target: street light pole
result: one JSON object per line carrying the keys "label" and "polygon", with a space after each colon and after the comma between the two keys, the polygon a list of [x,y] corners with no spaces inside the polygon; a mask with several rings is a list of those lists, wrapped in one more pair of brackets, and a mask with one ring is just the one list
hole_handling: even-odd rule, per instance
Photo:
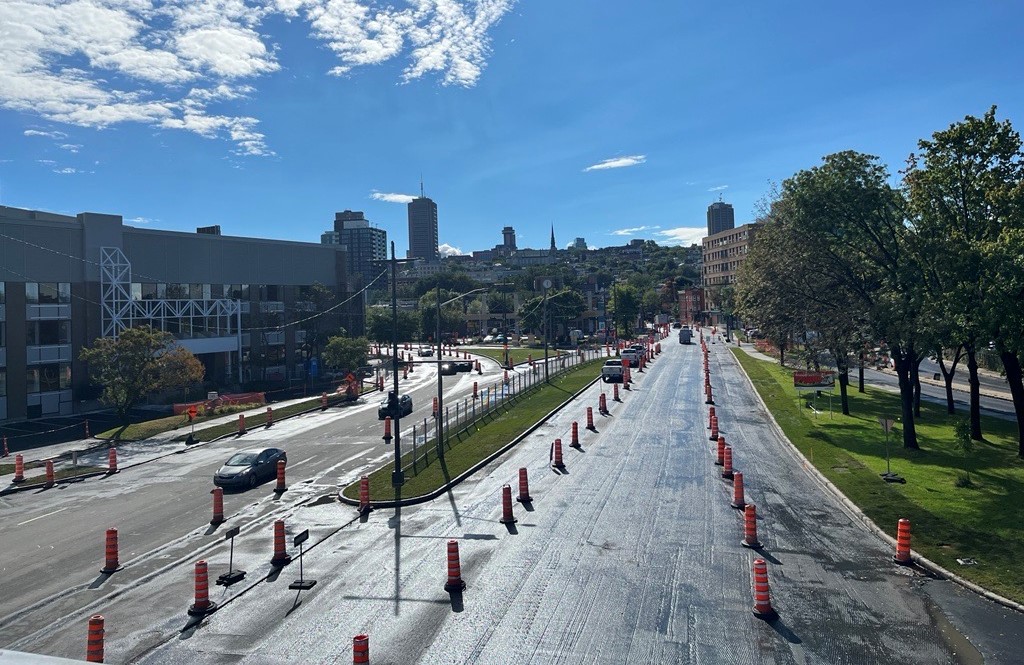
{"label": "street light pole", "polygon": [[401,409],[399,399],[398,345],[397,284],[397,261],[394,241],[391,241],[392,315],[393,319],[392,338],[393,382],[392,397],[389,401],[389,411],[394,421],[394,438],[395,452],[394,469],[392,475],[392,485],[397,491],[404,483],[404,474],[401,469],[400,426]]}
{"label": "street light pole", "polygon": [[443,420],[442,416],[443,404],[443,381],[441,371],[441,354],[442,350],[441,337],[441,281],[439,276],[437,285],[436,308],[436,334],[437,356],[437,372],[438,376],[437,385],[437,402],[438,406],[435,418],[435,429],[437,441],[437,452],[439,460],[443,455]]}
{"label": "street light pole", "polygon": [[543,310],[544,350],[544,364],[545,382],[549,382],[548,369],[548,343],[549,327],[548,316],[547,299],[548,289],[546,285],[544,289],[543,306]]}

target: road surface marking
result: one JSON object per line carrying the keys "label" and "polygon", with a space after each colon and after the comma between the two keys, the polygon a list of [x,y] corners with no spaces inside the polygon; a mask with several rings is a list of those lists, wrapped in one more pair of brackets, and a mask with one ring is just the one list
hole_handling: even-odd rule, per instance
{"label": "road surface marking", "polygon": [[314,459],[316,459],[316,455],[296,463],[288,465],[290,469],[291,468],[294,468],[298,466],[308,462]]}
{"label": "road surface marking", "polygon": [[38,516],[22,522],[16,526],[20,526],[58,513],[63,511],[67,509],[67,507],[65,507],[43,515]]}

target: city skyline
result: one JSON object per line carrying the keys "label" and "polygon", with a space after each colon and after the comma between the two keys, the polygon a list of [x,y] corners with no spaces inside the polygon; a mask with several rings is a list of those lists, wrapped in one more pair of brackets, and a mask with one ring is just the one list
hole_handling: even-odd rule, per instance
{"label": "city skyline", "polygon": [[[201,2],[170,7],[124,2],[30,3],[14,0],[0,5],[0,25],[12,25],[0,70],[0,204],[74,215],[84,210],[123,215],[128,225],[184,231],[220,224],[223,234],[315,242],[333,210],[362,210],[403,250],[408,247],[405,209],[422,177],[442,210],[438,240],[442,253],[490,247],[503,226],[515,225],[522,247],[546,248],[551,223],[560,229],[560,250],[582,233],[591,247],[620,245],[634,237],[687,246],[705,235],[703,212],[722,193],[734,205],[737,225],[752,221],[774,184],[837,150],[853,149],[879,155],[895,174],[921,138],[997,103],[1000,115],[1020,124],[1024,95],[1017,84],[1022,60],[1014,32],[1024,11],[1013,5],[968,8],[912,2],[851,12],[799,2],[785,8],[659,6],[657,22],[627,6],[571,2],[556,6],[507,0],[452,4],[448,12],[428,3],[409,9],[315,0],[225,6]],[[947,43],[960,44],[955,58],[948,58]]]}

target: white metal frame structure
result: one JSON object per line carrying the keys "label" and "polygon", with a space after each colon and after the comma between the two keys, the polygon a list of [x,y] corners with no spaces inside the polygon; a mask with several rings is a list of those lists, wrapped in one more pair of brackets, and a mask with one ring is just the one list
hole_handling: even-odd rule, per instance
{"label": "white metal frame structure", "polygon": [[[237,339],[238,366],[240,378],[242,344],[241,327],[241,301],[232,299],[159,299],[133,300],[131,293],[131,263],[118,247],[101,247],[100,268],[102,337],[116,337],[137,319],[160,321],[160,329],[165,329],[164,322],[170,319],[190,320],[197,319],[205,321],[211,318],[227,320],[226,337],[234,335]],[[233,332],[231,324],[233,318],[235,323]]]}

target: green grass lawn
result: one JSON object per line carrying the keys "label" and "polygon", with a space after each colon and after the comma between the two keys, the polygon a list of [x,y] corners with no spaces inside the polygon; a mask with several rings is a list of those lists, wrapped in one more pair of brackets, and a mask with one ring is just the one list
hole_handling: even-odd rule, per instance
{"label": "green grass lawn", "polygon": [[[106,467],[82,466],[76,467],[68,467],[60,469],[56,469],[54,475],[56,480],[93,473],[106,471]],[[28,477],[27,475],[24,483],[19,485],[19,487],[26,487],[41,486],[45,485],[46,478],[45,474]]]}
{"label": "green grass lawn", "polygon": [[[408,473],[402,492],[406,498],[426,494],[444,485],[448,478],[454,478],[516,438],[552,410],[564,402],[599,375],[603,360],[586,363],[552,380],[550,385],[544,385],[509,404],[507,409],[498,409],[473,431],[472,429],[458,440],[453,437],[449,448],[445,454],[445,470],[431,455],[431,463],[414,476]],[[394,493],[391,483],[392,461],[370,474],[371,497],[380,500],[393,499]],[[342,493],[349,498],[358,499],[358,482],[345,488]],[[403,455],[403,464],[411,464],[411,452]]]}
{"label": "green grass lawn", "polygon": [[[538,349],[530,348],[509,348],[509,357],[513,364],[517,364],[522,362],[526,362],[531,354],[535,361],[541,361],[544,356],[543,348]],[[504,350],[500,347],[495,348],[484,348],[471,350],[470,353],[486,356],[495,360],[500,363],[504,363]],[[554,357],[565,352],[549,348],[549,358]]]}
{"label": "green grass lawn", "polygon": [[[161,433],[173,430],[180,430],[180,434],[173,440],[185,440],[191,430],[187,416],[183,414],[113,428],[96,435],[96,438],[117,441],[140,441]],[[259,409],[257,413],[246,415],[246,429],[265,426],[267,420],[266,405],[249,405],[222,406],[217,413],[201,414],[195,419],[195,437],[197,441],[208,441],[214,438],[237,431],[238,427],[237,419],[225,424],[204,427],[205,422],[234,413]],[[274,420],[315,408],[320,404],[321,397],[315,396],[303,401],[283,407],[272,406]],[[328,404],[330,408],[346,406],[347,402],[335,393],[328,393]],[[377,391],[365,387],[361,396],[371,399]]]}
{"label": "green grass lawn", "polygon": [[[886,484],[878,475],[886,470],[885,436],[876,418],[899,418],[900,410],[899,395],[867,387],[864,394],[857,393],[855,384],[850,387],[850,417],[840,414],[838,392],[833,399],[833,417],[829,417],[827,396],[816,401],[823,412],[816,417],[792,386],[791,369],[750,357],[742,350],[732,350],[790,440],[834,484],[884,530],[895,537],[898,519],[905,517],[912,521],[912,547],[941,565],[993,591],[1024,603],[1024,570],[1017,564],[1024,554],[1024,462],[1017,457],[1015,423],[997,418],[983,418],[984,442],[976,442],[965,468],[964,454],[954,447],[951,423],[967,416],[965,408],[953,416],[947,415],[943,406],[922,402],[922,418],[915,420],[920,450],[904,449],[898,421],[889,437],[892,470],[908,479],[906,484]],[[970,487],[956,487],[956,478],[966,467],[974,484]],[[977,566],[959,566],[957,558],[977,559]]]}

